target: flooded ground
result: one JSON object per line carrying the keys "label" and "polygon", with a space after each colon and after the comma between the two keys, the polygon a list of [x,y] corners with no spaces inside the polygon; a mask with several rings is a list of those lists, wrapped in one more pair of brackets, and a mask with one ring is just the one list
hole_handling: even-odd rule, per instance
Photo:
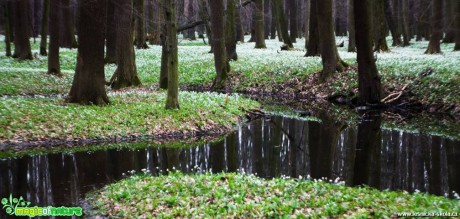
{"label": "flooded ground", "polygon": [[324,119],[320,122],[289,118],[277,116],[273,116],[254,121],[239,128],[221,141],[200,146],[182,149],[174,148],[158,148],[152,147],[134,150],[129,149],[40,155],[0,160],[0,194],[5,197],[11,194],[16,197],[21,196],[38,206],[81,206],[80,202],[86,192],[123,178],[133,170],[137,172],[149,171],[155,174],[173,169],[177,169],[186,172],[206,171],[219,172],[223,171],[251,173],[267,178],[283,176],[321,178],[344,181],[348,186],[365,185],[381,189],[417,191],[452,197],[453,191],[460,192],[460,142],[442,137],[380,129],[381,120],[378,116],[365,118],[354,128],[333,120]]}

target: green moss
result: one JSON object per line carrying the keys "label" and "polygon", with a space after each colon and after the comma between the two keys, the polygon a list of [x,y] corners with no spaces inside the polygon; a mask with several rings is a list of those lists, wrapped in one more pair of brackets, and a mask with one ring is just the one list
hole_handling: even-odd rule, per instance
{"label": "green moss", "polygon": [[47,98],[3,98],[0,104],[0,143],[10,140],[14,142],[37,141],[44,139],[54,139],[65,140],[133,136],[156,135],[179,133],[186,135],[195,133],[201,130],[227,130],[239,122],[244,113],[241,108],[249,109],[258,107],[258,103],[236,95],[230,95],[211,93],[181,92],[179,96],[181,110],[165,110],[165,92],[138,92],[130,91],[122,93],[115,93],[110,96],[111,104],[105,107],[91,106],[83,106],[72,104],[67,104],[60,98],[51,99]]}
{"label": "green moss", "polygon": [[270,180],[262,179],[252,175],[248,176],[240,174],[228,173],[214,174],[186,175],[179,172],[173,172],[166,176],[164,175],[156,177],[145,175],[136,175],[89,194],[87,198],[93,210],[92,214],[106,215],[112,218],[123,218],[128,216],[134,218],[150,218],[154,217],[163,218],[185,217],[216,218],[263,218],[308,217],[313,218],[326,217],[381,218],[389,218],[397,213],[408,212],[431,212],[436,213],[445,212],[458,213],[460,210],[459,201],[425,194],[409,194],[405,192],[381,191],[366,187],[347,187],[340,183],[336,184],[318,181],[274,178]]}

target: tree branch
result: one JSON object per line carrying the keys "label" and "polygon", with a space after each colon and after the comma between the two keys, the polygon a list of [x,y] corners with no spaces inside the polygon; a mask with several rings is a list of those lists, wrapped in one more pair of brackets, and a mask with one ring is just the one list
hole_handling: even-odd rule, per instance
{"label": "tree branch", "polygon": [[200,25],[204,24],[204,21],[200,21],[202,20],[198,21],[194,21],[179,27],[178,26],[177,32],[181,32],[195,27]]}

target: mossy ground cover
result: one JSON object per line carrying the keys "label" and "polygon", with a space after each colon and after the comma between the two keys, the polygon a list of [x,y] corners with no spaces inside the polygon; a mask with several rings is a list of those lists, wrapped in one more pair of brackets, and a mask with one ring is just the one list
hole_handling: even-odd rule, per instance
{"label": "mossy ground cover", "polygon": [[153,177],[145,174],[133,176],[103,188],[90,194],[87,198],[92,208],[91,214],[96,214],[108,216],[112,218],[178,218],[281,218],[291,217],[306,218],[385,218],[395,217],[396,213],[411,212],[442,213],[447,212],[459,214],[460,210],[459,201],[420,193],[410,194],[405,192],[387,191],[380,191],[366,187],[347,187],[340,183],[332,183],[319,180],[291,179],[276,178],[269,180],[250,175],[230,173],[212,174],[208,173],[188,175],[178,172],[171,172],[170,174]]}
{"label": "mossy ground cover", "polygon": [[70,140],[134,136],[180,134],[184,136],[192,136],[196,133],[204,130],[222,133],[229,130],[235,125],[239,123],[244,114],[242,108],[249,109],[259,107],[258,103],[237,95],[230,95],[211,93],[181,92],[179,96],[180,100],[180,110],[164,110],[166,92],[156,92],[133,90],[129,91],[112,93],[109,96],[112,102],[107,106],[103,107],[95,106],[83,106],[65,103],[63,98],[41,98],[7,97],[1,98],[0,107],[0,144],[19,144],[24,142],[43,141],[52,139],[63,140]]}

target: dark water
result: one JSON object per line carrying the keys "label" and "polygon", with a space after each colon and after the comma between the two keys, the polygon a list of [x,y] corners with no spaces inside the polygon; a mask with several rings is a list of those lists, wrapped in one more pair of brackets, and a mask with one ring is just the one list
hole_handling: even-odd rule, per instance
{"label": "dark water", "polygon": [[460,142],[434,136],[407,133],[380,129],[380,119],[364,120],[356,127],[348,127],[343,124],[325,119],[322,123],[278,117],[267,119],[257,120],[246,126],[240,128],[220,142],[187,149],[148,148],[134,151],[128,150],[113,150],[67,154],[53,154],[0,160],[0,197],[7,197],[10,193],[17,197],[22,196],[27,200],[38,206],[81,206],[80,202],[85,193],[93,189],[123,178],[123,174],[131,170],[140,171],[145,168],[156,174],[161,171],[175,168],[185,172],[191,172],[196,167],[202,171],[220,172],[225,171],[243,171],[247,173],[255,173],[262,177],[278,177],[283,175],[294,177],[309,175],[313,178],[341,179],[351,186],[365,184],[380,189],[404,190],[412,192],[417,190],[438,195],[450,194],[454,191],[460,192]]}

